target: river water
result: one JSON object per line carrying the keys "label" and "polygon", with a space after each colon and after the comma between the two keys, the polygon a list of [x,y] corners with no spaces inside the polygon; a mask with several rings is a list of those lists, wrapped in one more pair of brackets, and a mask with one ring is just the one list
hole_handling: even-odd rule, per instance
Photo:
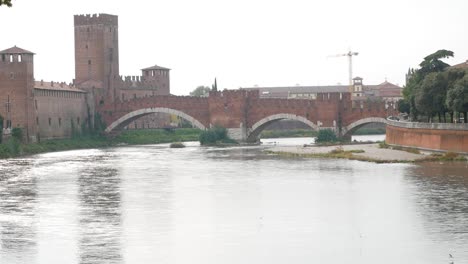
{"label": "river water", "polygon": [[263,146],[225,148],[199,147],[197,143],[188,143],[188,147],[181,149],[170,149],[167,144],[59,152],[43,154],[25,158],[0,161],[0,263],[38,263],[42,264],[61,263],[267,263],[271,264],[290,263],[450,263],[449,254],[453,255],[454,263],[468,263],[468,163],[388,164],[376,164],[350,160],[282,158],[262,153],[261,149],[276,144],[298,144],[309,143],[310,139],[274,139],[265,141]]}

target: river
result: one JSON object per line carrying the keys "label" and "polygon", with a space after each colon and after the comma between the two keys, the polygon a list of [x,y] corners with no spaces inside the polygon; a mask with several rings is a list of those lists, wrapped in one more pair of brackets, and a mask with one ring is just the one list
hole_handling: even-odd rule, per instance
{"label": "river", "polygon": [[422,263],[468,263],[468,163],[378,164],[357,161],[326,159],[283,158],[263,153],[261,149],[276,144],[298,144],[309,143],[311,139],[269,139],[262,146],[225,148],[201,147],[194,141],[182,149],[170,149],[167,144],[58,152],[0,161],[0,263],[14,264],[27,263],[49,264],[54,263],[267,263],[271,264],[294,263]]}

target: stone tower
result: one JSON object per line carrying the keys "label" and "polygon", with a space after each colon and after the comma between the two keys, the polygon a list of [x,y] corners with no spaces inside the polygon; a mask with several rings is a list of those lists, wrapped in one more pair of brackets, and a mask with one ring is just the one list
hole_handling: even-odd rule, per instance
{"label": "stone tower", "polygon": [[6,50],[0,51],[0,115],[4,117],[3,129],[2,133],[7,134],[11,133],[11,129],[16,128],[22,128],[24,139],[29,142],[35,142],[37,139],[37,109],[34,97],[34,66],[33,61],[34,53],[15,46]]}
{"label": "stone tower", "polygon": [[75,85],[83,89],[91,90],[95,90],[93,93],[95,98],[101,100],[110,100],[113,102],[116,95],[116,84],[120,77],[119,72],[118,30],[118,17],[114,15],[104,14],[92,15],[74,15],[75,41]]}

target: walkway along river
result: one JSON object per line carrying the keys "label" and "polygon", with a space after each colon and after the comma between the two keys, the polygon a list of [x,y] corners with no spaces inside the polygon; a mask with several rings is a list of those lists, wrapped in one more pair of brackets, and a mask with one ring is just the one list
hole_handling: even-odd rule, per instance
{"label": "walkway along river", "polygon": [[448,263],[451,253],[456,263],[468,263],[468,163],[380,164],[348,160],[283,158],[261,152],[265,147],[274,144],[298,144],[297,139],[282,140],[271,139],[262,146],[225,148],[199,147],[197,143],[189,143],[185,149],[171,149],[166,145],[154,145],[60,152],[0,161],[0,263],[18,264],[23,263],[199,263],[210,264],[227,263],[425,263]]}

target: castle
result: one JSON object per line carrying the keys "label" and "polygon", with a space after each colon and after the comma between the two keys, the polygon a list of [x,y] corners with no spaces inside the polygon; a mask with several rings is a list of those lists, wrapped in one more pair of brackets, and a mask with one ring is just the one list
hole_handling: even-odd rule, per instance
{"label": "castle", "polygon": [[[123,101],[135,98],[150,97],[170,94],[170,69],[156,65],[142,69],[142,76],[120,76],[119,67],[118,17],[114,15],[104,14],[96,15],[74,15],[75,51],[75,78],[72,83],[36,80],[34,74],[34,53],[16,46],[0,52],[0,114],[3,118],[3,136],[11,133],[12,128],[23,128],[25,142],[36,142],[42,139],[63,138],[70,137],[73,133],[94,126],[96,109],[100,105],[110,102]],[[154,115],[138,121],[141,127],[158,118]],[[140,126],[135,122],[134,127]]]}

